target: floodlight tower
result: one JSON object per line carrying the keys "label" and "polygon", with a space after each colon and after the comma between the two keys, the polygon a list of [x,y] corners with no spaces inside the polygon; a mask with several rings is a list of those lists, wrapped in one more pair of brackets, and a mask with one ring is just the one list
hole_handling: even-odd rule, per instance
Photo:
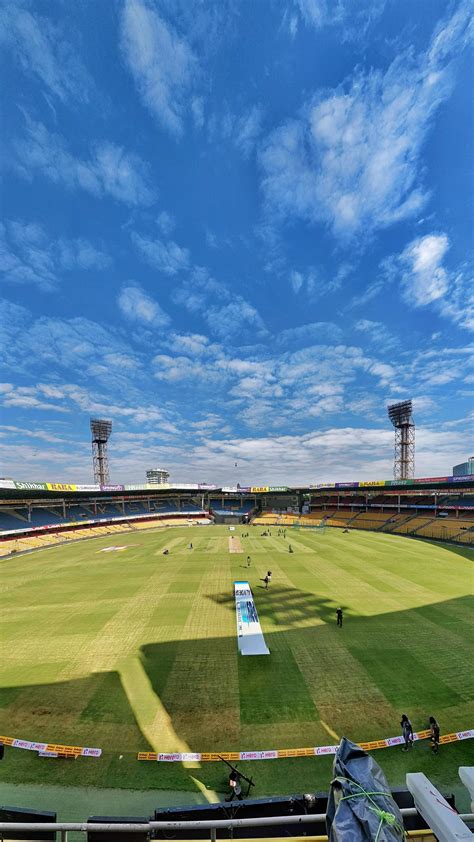
{"label": "floodlight tower", "polygon": [[412,415],[412,400],[409,400],[388,406],[388,415],[395,429],[394,468],[394,479],[409,479],[414,477],[415,463],[415,424]]}
{"label": "floodlight tower", "polygon": [[109,471],[107,449],[107,443],[112,431],[112,421],[102,419],[90,418],[90,427],[92,435],[92,449],[93,463],[94,481],[101,485],[107,485],[109,482]]}

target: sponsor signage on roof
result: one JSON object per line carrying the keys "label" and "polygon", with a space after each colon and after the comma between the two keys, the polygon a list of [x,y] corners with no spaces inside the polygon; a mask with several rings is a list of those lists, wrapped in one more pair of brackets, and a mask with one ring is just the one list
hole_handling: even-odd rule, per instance
{"label": "sponsor signage on roof", "polygon": [[313,490],[317,489],[364,488],[368,488],[410,486],[422,484],[445,483],[459,482],[465,480],[469,481],[469,477],[450,477],[433,477],[412,479],[377,481],[367,481],[348,483],[325,483],[311,484],[307,487]]}
{"label": "sponsor signage on roof", "polygon": [[242,494],[251,493],[252,490],[251,487],[236,486],[232,487],[223,487],[219,489],[224,493],[233,493]]}
{"label": "sponsor signage on roof", "polygon": [[[235,486],[223,487],[216,485],[204,483],[200,484],[172,484],[167,483],[159,484],[137,484],[127,485],[117,484],[100,486],[96,485],[81,485],[64,483],[27,482],[8,479],[0,479],[0,489],[13,489],[27,491],[48,491],[69,493],[80,492],[146,491],[160,492],[165,490],[182,491],[221,491],[225,493],[244,494],[252,493],[257,494],[285,492],[289,493],[293,490],[286,486]],[[395,487],[408,487],[414,490],[414,486],[433,484],[461,483],[470,488],[473,481],[473,476],[446,476],[444,477],[432,477],[402,480],[371,481],[355,482],[310,484],[305,487],[313,490],[366,489],[372,489]]]}
{"label": "sponsor signage on roof", "polygon": [[416,483],[420,483],[441,482],[447,482],[451,480],[453,478],[449,477],[428,477],[430,478],[426,478],[414,479],[415,484]]}
{"label": "sponsor signage on roof", "polygon": [[47,484],[38,482],[16,482],[15,480],[14,485],[16,489],[25,490],[47,490]]}

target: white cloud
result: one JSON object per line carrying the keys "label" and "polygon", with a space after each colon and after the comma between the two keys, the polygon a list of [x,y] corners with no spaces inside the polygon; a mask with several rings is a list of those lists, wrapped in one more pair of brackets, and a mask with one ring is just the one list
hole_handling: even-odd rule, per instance
{"label": "white cloud", "polygon": [[199,356],[209,352],[210,347],[209,343],[209,339],[205,336],[198,334],[189,334],[185,335],[179,334],[173,334],[170,340],[169,345],[172,350],[182,354],[183,352],[195,356]]}
{"label": "white cloud", "polygon": [[193,97],[191,104],[191,109],[196,128],[202,129],[204,125],[204,101],[202,97]]}
{"label": "white cloud", "polygon": [[422,184],[419,166],[422,147],[437,110],[450,93],[452,85],[452,61],[466,43],[469,18],[467,7],[463,6],[437,30],[426,53],[415,59],[411,50],[397,57],[385,74],[379,70],[359,71],[336,90],[317,95],[305,106],[299,119],[290,120],[272,132],[262,147],[260,157],[267,210],[275,217],[296,216],[312,223],[325,222],[339,238],[367,235],[374,231],[415,215],[425,203],[427,196]]}
{"label": "white cloud", "polygon": [[162,233],[167,236],[175,229],[176,223],[174,216],[170,213],[166,211],[162,211],[157,218],[157,223]]}
{"label": "white cloud", "polygon": [[39,224],[19,221],[11,221],[0,225],[0,269],[5,281],[12,283],[33,283],[44,291],[52,291],[61,281],[62,271],[83,270],[95,269],[99,270],[107,268],[111,262],[111,258],[84,239],[51,239]]}
{"label": "white cloud", "polygon": [[384,363],[376,362],[370,366],[369,370],[370,374],[378,377],[382,386],[388,385],[396,381],[398,377],[398,372],[392,365]]}
{"label": "white cloud", "polygon": [[59,261],[62,268],[67,269],[79,268],[84,270],[91,269],[106,269],[111,263],[111,258],[106,254],[97,249],[89,242],[81,238],[74,240],[68,240],[60,238],[55,245],[59,254]]}
{"label": "white cloud", "polygon": [[157,239],[150,239],[142,236],[135,232],[132,232],[131,237],[134,244],[148,263],[162,272],[170,276],[190,268],[190,257],[188,249],[178,246],[178,244],[171,240],[167,242]]}
{"label": "white cloud", "polygon": [[346,309],[349,310],[358,307],[363,307],[383,290],[386,284],[386,278],[382,277],[368,284],[361,293],[355,295],[347,305]]}
{"label": "white cloud", "polygon": [[[297,5],[302,16],[305,22],[315,28],[321,28],[330,16],[325,0],[297,0]],[[333,4],[336,9],[338,4]]]}
{"label": "white cloud", "polygon": [[330,26],[341,26],[343,40],[359,37],[369,28],[370,24],[382,14],[385,4],[385,0],[360,0],[356,3],[344,0],[295,0],[295,4],[301,17],[307,26],[317,30]]}
{"label": "white cloud", "polygon": [[290,281],[294,292],[297,294],[299,293],[303,285],[304,280],[303,276],[300,272],[296,271],[292,271],[290,275]]}
{"label": "white cloud", "polygon": [[255,147],[256,143],[262,132],[263,112],[259,106],[254,105],[238,114],[227,110],[222,117],[215,114],[210,118],[208,125],[209,138],[211,142],[218,143],[222,140],[229,140],[245,158],[249,157]]}
{"label": "white cloud", "polygon": [[192,380],[195,382],[203,382],[216,377],[211,368],[203,368],[199,360],[193,360],[189,357],[183,356],[172,356],[160,354],[155,356],[152,362],[155,369],[154,374],[155,378],[171,382],[185,380]]}
{"label": "white cloud", "polygon": [[[70,411],[69,408],[65,407],[60,404],[48,403],[43,400],[37,398],[37,389],[34,387],[29,387],[11,386],[11,388],[6,388],[2,390],[2,404],[4,408],[14,408],[40,410],[46,410],[63,413]],[[6,386],[10,384],[2,384]]]}
{"label": "white cloud", "polygon": [[170,324],[170,318],[163,310],[158,303],[145,293],[138,284],[133,284],[123,286],[118,298],[118,304],[120,309],[127,319],[152,327],[160,328]]}
{"label": "white cloud", "polygon": [[474,280],[471,268],[467,268],[450,275],[450,290],[449,295],[439,301],[439,308],[442,315],[456,323],[461,327],[470,331],[474,331]]}
{"label": "white cloud", "polygon": [[90,158],[84,160],[75,157],[67,148],[63,139],[58,134],[50,133],[43,124],[27,119],[27,137],[17,141],[15,145],[15,155],[20,174],[29,179],[36,170],[54,183],[63,185],[71,190],[82,189],[96,196],[108,195],[117,200],[133,206],[148,205],[154,201],[154,191],[149,187],[150,179],[147,164],[135,154],[127,152],[121,147],[109,142],[97,144]]}
{"label": "white cloud", "polygon": [[356,322],[354,326],[356,330],[363,333],[369,340],[380,348],[393,348],[397,343],[397,341],[391,333],[387,326],[381,322],[365,319],[361,319]]}
{"label": "white cloud", "polygon": [[389,268],[389,280],[399,280],[404,298],[409,305],[417,308],[433,305],[440,315],[445,317],[467,330],[474,331],[474,286],[470,267],[466,266],[451,270],[444,264],[450,245],[449,237],[444,233],[436,232],[417,238],[408,244],[401,254],[393,256],[386,261]]}
{"label": "white cloud", "polygon": [[314,342],[327,342],[332,341],[336,342],[342,340],[343,332],[334,322],[313,322],[292,328],[288,328],[282,331],[278,335],[278,341],[285,343],[291,344],[299,342],[309,343]]}
{"label": "white cloud", "polygon": [[448,237],[444,234],[431,234],[417,239],[410,243],[399,258],[406,266],[408,271],[404,272],[403,281],[405,298],[411,304],[417,307],[429,304],[444,296],[448,290],[449,284],[448,274],[442,264],[445,255],[449,247]]}
{"label": "white cloud", "polygon": [[254,337],[268,335],[262,318],[256,308],[240,295],[233,292],[227,286],[211,277],[206,269],[202,267],[194,267],[190,278],[186,281],[175,291],[174,296],[176,303],[183,305],[190,313],[200,314],[207,323],[212,333],[223,340],[228,340],[238,336],[241,340],[241,333],[250,334]]}
{"label": "white cloud", "polygon": [[334,291],[340,287],[349,273],[348,265],[344,264],[336,271],[334,276],[331,280],[327,280],[323,275],[322,271],[314,268],[310,268],[305,271],[292,270],[289,275],[289,280],[292,288],[295,295],[302,294],[301,297],[309,298],[316,298]]}
{"label": "white cloud", "polygon": [[156,10],[140,0],[126,0],[123,8],[121,25],[122,47],[125,59],[131,71],[143,102],[163,127],[176,137],[183,133],[183,121],[186,104],[186,97],[195,79],[198,68],[197,60],[185,39],[180,37],[170,24],[164,21]]}
{"label": "white cloud", "polygon": [[262,131],[263,112],[258,106],[253,106],[248,111],[243,113],[237,120],[234,127],[234,144],[243,152],[244,156],[248,157],[255,147],[256,142]]}
{"label": "white cloud", "polygon": [[47,19],[35,14],[22,3],[4,4],[0,10],[0,44],[12,51],[22,69],[37,76],[50,92],[62,102],[87,102],[91,81],[89,75],[79,60],[75,51],[62,32]]}

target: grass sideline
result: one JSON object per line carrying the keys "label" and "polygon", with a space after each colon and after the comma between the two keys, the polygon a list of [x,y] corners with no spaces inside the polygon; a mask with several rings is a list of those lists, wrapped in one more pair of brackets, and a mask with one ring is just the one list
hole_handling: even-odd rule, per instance
{"label": "grass sideline", "polygon": [[[0,733],[30,739],[103,747],[102,759],[44,760],[29,752],[10,749],[0,767],[0,781],[55,786],[179,790],[212,798],[225,790],[226,775],[219,764],[195,765],[139,763],[135,759],[137,750],[194,751],[299,747],[332,743],[344,734],[358,741],[398,734],[400,714],[407,711],[417,729],[425,728],[429,714],[437,716],[444,733],[472,726],[474,719],[473,632],[471,551],[381,534],[327,529],[324,534],[288,530],[286,542],[276,531],[266,538],[256,526],[242,542],[244,556],[229,553],[227,527],[201,527],[145,531],[60,546],[0,563],[3,600],[0,622]],[[447,746],[434,758],[426,743],[416,745],[408,756],[393,748],[375,753],[393,787],[403,786],[406,771],[424,771],[442,790],[458,789],[457,767],[474,763],[474,741]],[[332,759],[322,757],[240,764],[258,781],[254,796],[328,788]],[[244,658],[238,655],[232,582],[242,576],[251,582],[270,657]],[[343,606],[345,618],[342,630],[335,626],[335,607]],[[274,572],[268,593],[260,580],[269,568]],[[102,553],[103,547],[127,544],[127,551]],[[253,559],[250,570],[244,560],[249,553]]]}

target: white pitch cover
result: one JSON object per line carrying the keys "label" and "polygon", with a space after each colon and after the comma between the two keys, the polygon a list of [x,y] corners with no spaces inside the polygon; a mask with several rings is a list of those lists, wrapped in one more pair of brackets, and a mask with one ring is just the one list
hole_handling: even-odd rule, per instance
{"label": "white pitch cover", "polygon": [[417,809],[440,842],[472,842],[472,833],[457,813],[455,809],[450,806],[424,773],[406,773],[406,780],[407,788],[411,792]]}
{"label": "white pitch cover", "polygon": [[252,591],[247,581],[234,581],[238,643],[239,650],[242,655],[267,655],[271,653],[265,643],[253,597]]}

